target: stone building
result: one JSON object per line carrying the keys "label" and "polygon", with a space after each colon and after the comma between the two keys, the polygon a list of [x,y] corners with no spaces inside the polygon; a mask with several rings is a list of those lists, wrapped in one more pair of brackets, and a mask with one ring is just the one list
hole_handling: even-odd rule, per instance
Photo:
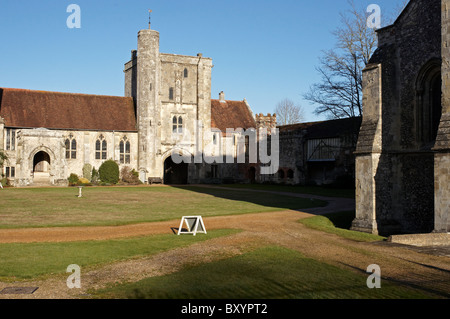
{"label": "stone building", "polygon": [[[248,167],[234,162],[219,166],[220,162],[206,162],[202,156],[206,146],[211,148],[212,156],[228,156],[235,160],[238,154],[239,143],[246,130],[256,127],[255,119],[247,101],[226,101],[222,91],[218,100],[211,99],[211,78],[212,60],[201,55],[193,56],[167,54],[159,52],[159,32],[149,29],[139,31],[137,50],[133,50],[130,61],[125,64],[125,97],[105,96],[37,91],[18,89],[0,88],[0,149],[5,150],[9,159],[2,171],[14,186],[43,185],[67,185],[67,178],[72,173],[82,175],[83,165],[89,164],[98,169],[105,160],[113,159],[122,167],[127,166],[138,171],[141,182],[158,180],[168,183],[194,183],[217,179],[228,179],[238,181],[245,181],[255,177],[249,174]],[[219,134],[227,129],[243,128],[242,132],[236,130],[231,134]],[[173,154],[184,156],[181,163],[174,160]]]}
{"label": "stone building", "polygon": [[278,172],[270,176],[260,176],[263,182],[286,184],[315,185],[328,185],[340,182],[344,186],[350,186],[354,184],[354,171],[355,164],[354,153],[361,121],[360,117],[344,119],[296,124],[279,126],[279,150],[280,155]]}
{"label": "stone building", "polygon": [[353,229],[385,235],[407,233],[450,232],[449,210],[450,204],[450,48],[450,0],[411,0],[399,17],[392,25],[378,30],[378,48],[363,72],[363,103],[364,113],[356,153],[356,218],[353,223]]}

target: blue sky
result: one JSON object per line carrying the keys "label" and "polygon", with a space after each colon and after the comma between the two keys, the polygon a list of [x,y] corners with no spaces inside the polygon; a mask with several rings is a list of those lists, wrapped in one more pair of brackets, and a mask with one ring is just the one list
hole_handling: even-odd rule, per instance
{"label": "blue sky", "polygon": [[[213,59],[212,84],[212,98],[218,98],[219,91],[224,91],[228,100],[241,100],[246,98],[255,113],[273,113],[278,102],[287,97],[304,107],[306,121],[322,120],[313,114],[314,107],[301,97],[319,79],[315,69],[322,51],[332,48],[335,42],[331,32],[340,25],[339,13],[349,9],[348,0],[258,0],[69,0],[30,0],[10,1],[0,0],[0,87],[121,96],[124,94],[124,81],[123,66],[129,59],[132,50],[137,48],[137,32],[148,27],[148,9],[152,9],[152,29],[160,31],[160,52],[188,55],[202,54]],[[390,15],[403,0],[354,0],[363,9],[373,2],[382,8],[382,19]],[[70,14],[65,11],[70,4],[78,4],[81,9],[81,29],[67,28],[66,21]]]}

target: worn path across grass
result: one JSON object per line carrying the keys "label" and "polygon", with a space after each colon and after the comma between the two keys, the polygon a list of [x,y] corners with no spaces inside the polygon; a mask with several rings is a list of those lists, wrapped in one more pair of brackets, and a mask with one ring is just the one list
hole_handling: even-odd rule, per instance
{"label": "worn path across grass", "polygon": [[[308,228],[297,221],[313,216],[309,213],[290,210],[276,212],[242,215],[210,217],[204,218],[207,230],[230,228],[241,229],[241,233],[197,243],[187,247],[175,249],[152,256],[119,262],[91,271],[82,271],[82,289],[68,289],[66,283],[67,275],[54,276],[40,281],[18,282],[14,286],[35,286],[40,288],[32,295],[4,295],[0,297],[9,298],[84,298],[88,292],[105,287],[116,282],[134,282],[148,277],[170,274],[181,270],[188,265],[197,265],[238,255],[266,246],[279,246],[295,250],[307,257],[364,275],[369,265],[376,264],[381,267],[383,280],[397,283],[429,293],[436,297],[450,298],[450,258],[425,254],[403,247],[391,245],[385,242],[366,243],[354,241]],[[171,227],[179,227],[179,219],[170,222],[152,223],[128,226],[83,228],[8,230],[0,230],[0,238],[13,238],[17,241],[50,241],[119,238],[172,232]],[[331,209],[341,208],[342,201],[336,200],[315,213],[327,212]],[[12,283],[0,283],[0,289],[12,286]]]}

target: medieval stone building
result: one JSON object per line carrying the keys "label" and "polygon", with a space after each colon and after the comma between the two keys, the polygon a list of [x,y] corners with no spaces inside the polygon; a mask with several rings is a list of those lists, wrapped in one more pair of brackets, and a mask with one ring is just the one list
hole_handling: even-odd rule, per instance
{"label": "medieval stone building", "polygon": [[378,48],[363,73],[363,103],[364,113],[356,153],[356,218],[353,223],[353,229],[386,235],[404,233],[450,232],[449,208],[450,204],[450,19],[450,0],[411,0],[394,24],[378,30]]}
{"label": "medieval stone building", "polygon": [[[160,180],[166,183],[194,183],[217,179],[227,179],[235,181],[244,181],[255,178],[257,163],[251,168],[240,164],[235,161],[219,167],[214,161],[210,162],[204,160],[201,155],[206,147],[212,145],[211,154],[236,158],[240,150],[236,141],[246,137],[237,130],[230,135],[222,134],[227,128],[248,130],[256,127],[256,122],[247,101],[226,101],[222,92],[218,100],[211,99],[211,78],[212,60],[201,55],[188,56],[160,53],[159,48],[159,32],[149,29],[138,32],[138,48],[132,51],[131,60],[125,64],[125,97],[89,95],[0,88],[0,149],[6,151],[8,160],[2,172],[14,186],[43,185],[67,185],[67,178],[72,173],[82,175],[83,165],[89,164],[98,169],[105,160],[113,159],[122,167],[127,166],[138,171],[141,182]],[[181,154],[185,160],[180,163],[173,160],[172,154]]]}
{"label": "medieval stone building", "polygon": [[354,153],[361,123],[361,117],[343,119],[302,123],[279,126],[279,169],[276,174],[260,176],[262,182],[297,185],[324,185],[339,184],[343,187],[354,187],[355,158]]}

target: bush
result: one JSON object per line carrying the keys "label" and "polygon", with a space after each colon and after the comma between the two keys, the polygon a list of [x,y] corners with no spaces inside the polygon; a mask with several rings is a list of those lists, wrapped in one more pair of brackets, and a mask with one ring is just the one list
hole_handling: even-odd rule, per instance
{"label": "bush", "polygon": [[5,177],[1,178],[0,177],[0,181],[3,187],[9,186],[9,180]]}
{"label": "bush", "polygon": [[83,178],[87,179],[90,182],[92,179],[92,169],[93,169],[91,164],[84,164],[83,169]]}
{"label": "bush", "polygon": [[91,181],[93,183],[97,183],[99,179],[99,174],[97,170],[96,171],[95,167],[92,168]]}
{"label": "bush", "polygon": [[139,179],[139,175],[134,169],[132,170],[128,167],[126,166],[121,169],[121,178],[123,182],[128,184],[135,185],[141,184],[141,182]]}
{"label": "bush", "polygon": [[88,179],[84,178],[80,178],[77,184],[79,186],[92,186],[91,182]]}
{"label": "bush", "polygon": [[70,175],[68,179],[69,185],[70,186],[74,186],[78,185],[79,179],[78,175],[73,173],[71,174]]}
{"label": "bush", "polygon": [[98,170],[100,179],[103,183],[112,184],[117,184],[119,180],[119,167],[117,163],[115,161],[111,160],[107,160],[100,166],[99,171]]}

